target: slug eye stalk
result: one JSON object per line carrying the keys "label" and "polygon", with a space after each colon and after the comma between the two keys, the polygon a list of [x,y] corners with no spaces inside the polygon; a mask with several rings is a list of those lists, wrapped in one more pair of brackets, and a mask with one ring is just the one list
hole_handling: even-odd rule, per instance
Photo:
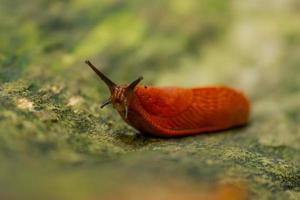
{"label": "slug eye stalk", "polygon": [[129,85],[126,89],[126,92],[132,92],[137,85],[143,80],[143,77],[141,76],[135,80],[131,83]]}
{"label": "slug eye stalk", "polygon": [[85,63],[98,75],[101,79],[102,80],[103,80],[108,87],[112,95],[113,93],[113,92],[117,85],[106,76],[99,70],[88,60],[86,60]]}

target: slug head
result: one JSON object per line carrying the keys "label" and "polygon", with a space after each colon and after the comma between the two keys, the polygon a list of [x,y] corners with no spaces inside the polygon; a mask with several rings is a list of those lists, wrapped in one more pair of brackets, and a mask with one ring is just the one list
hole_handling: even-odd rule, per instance
{"label": "slug head", "polygon": [[87,60],[85,63],[96,73],[107,86],[109,88],[111,95],[108,100],[107,100],[101,105],[101,109],[110,104],[113,104],[114,108],[117,109],[120,114],[126,119],[127,119],[128,113],[128,106],[133,94],[135,88],[143,78],[144,77],[140,77],[128,85],[117,85],[106,76],[94,66],[91,62]]}

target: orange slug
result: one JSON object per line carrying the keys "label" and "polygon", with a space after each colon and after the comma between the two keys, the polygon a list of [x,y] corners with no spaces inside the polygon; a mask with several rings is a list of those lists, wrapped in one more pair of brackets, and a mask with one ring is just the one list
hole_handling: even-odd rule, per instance
{"label": "orange slug", "polygon": [[90,61],[85,61],[99,77],[103,80],[110,90],[111,96],[101,107],[102,108],[111,103],[126,122],[133,127],[138,130],[143,134],[162,137],[170,137],[194,135],[205,132],[215,132],[239,126],[245,125],[249,119],[250,105],[248,100],[242,93],[228,87],[205,87],[191,88],[169,87],[160,87],[138,86],[143,77],[140,77],[128,85],[117,85],[96,68]]}

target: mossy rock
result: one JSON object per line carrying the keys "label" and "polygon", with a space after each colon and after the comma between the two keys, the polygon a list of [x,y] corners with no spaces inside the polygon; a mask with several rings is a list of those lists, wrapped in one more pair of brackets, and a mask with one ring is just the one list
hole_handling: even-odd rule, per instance
{"label": "mossy rock", "polygon": [[[300,64],[300,47],[299,6],[296,0],[283,2],[271,1],[263,8],[251,2],[209,0],[184,2],[180,0],[142,2],[133,0],[128,2],[122,1],[48,1],[32,0],[25,2],[3,0],[0,7],[1,30],[0,41],[0,199],[100,199],[111,193],[130,191],[137,194],[160,196],[159,192],[149,193],[145,188],[156,191],[175,192],[179,196],[206,188],[218,188],[220,184],[230,184],[245,189],[251,199],[300,199],[300,84],[299,80]],[[99,105],[109,95],[107,89],[84,64],[84,59],[90,59],[119,84],[129,82],[142,74],[145,78],[143,84],[161,86],[170,85],[183,86],[228,85],[244,91],[251,99],[252,110],[250,123],[245,127],[221,132],[181,138],[165,139],[146,137],[126,125],[112,108],[100,110]]]}

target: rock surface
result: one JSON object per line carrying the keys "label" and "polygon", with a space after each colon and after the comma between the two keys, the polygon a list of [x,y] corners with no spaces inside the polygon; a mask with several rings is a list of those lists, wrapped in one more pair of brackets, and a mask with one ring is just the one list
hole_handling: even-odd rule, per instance
{"label": "rock surface", "polygon": [[[19,0],[2,0],[0,4],[0,126],[0,199],[99,199],[112,192],[118,196],[118,191],[128,188],[139,190],[155,188],[155,193],[147,194],[159,197],[170,191],[173,182],[183,184],[182,190],[174,189],[178,196],[187,193],[190,184],[192,190],[228,183],[239,187],[244,186],[252,199],[300,199],[300,5],[298,0],[272,0],[263,3],[257,0],[247,2],[235,0],[229,1],[218,0],[188,1],[175,0],[161,1],[129,1],[107,0],[99,2],[95,0],[55,1],[30,0],[25,3]],[[119,84],[129,82],[142,74],[145,78],[143,84],[184,86],[227,85],[243,90],[250,97],[252,104],[251,122],[247,127],[211,134],[203,134],[199,136],[171,139],[148,138],[127,126],[112,108],[100,109],[99,104],[109,96],[106,88],[84,64],[84,59],[90,59]]]}

